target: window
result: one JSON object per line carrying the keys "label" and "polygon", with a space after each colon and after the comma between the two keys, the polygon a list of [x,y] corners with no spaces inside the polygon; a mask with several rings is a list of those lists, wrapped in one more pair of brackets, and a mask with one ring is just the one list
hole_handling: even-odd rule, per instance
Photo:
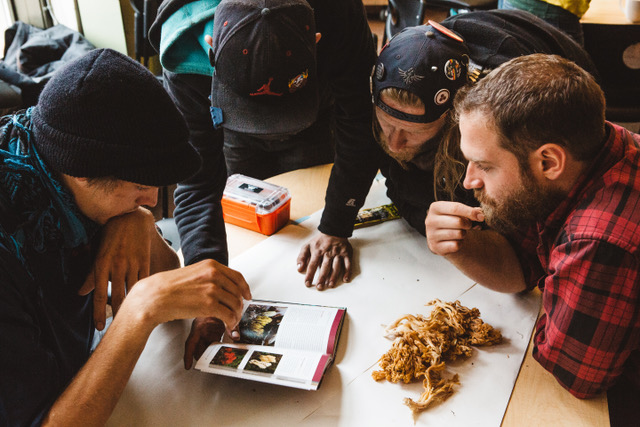
{"label": "window", "polygon": [[4,33],[6,29],[12,25],[14,21],[13,10],[10,4],[10,0],[0,0],[0,56],[3,57],[4,55]]}

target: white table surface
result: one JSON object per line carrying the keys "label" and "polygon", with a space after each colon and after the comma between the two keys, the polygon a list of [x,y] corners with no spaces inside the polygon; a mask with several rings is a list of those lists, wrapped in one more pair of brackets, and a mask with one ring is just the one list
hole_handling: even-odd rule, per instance
{"label": "white table surface", "polygon": [[[299,224],[292,224],[232,260],[231,266],[242,272],[251,287],[254,298],[340,306],[347,306],[347,317],[342,333],[336,359],[318,391],[306,391],[203,373],[197,370],[185,371],[182,360],[184,345],[190,326],[189,321],[175,321],[158,327],[153,333],[109,422],[109,426],[145,426],[274,425],[362,426],[414,425],[410,409],[402,404],[403,397],[417,398],[422,390],[420,382],[408,385],[374,381],[371,376],[380,356],[390,348],[391,342],[382,336],[383,326],[404,314],[428,313],[427,302],[435,298],[445,301],[460,300],[463,305],[480,308],[483,319],[502,331],[506,341],[498,346],[475,349],[471,359],[447,365],[449,373],[459,373],[461,383],[452,397],[443,403],[421,414],[415,421],[415,425],[480,426],[499,426],[501,422],[522,362],[540,306],[539,296],[535,294],[519,295],[499,294],[475,285],[442,258],[428,252],[425,239],[400,219],[355,231],[352,240],[358,261],[352,282],[324,292],[306,288],[295,268],[296,257],[302,243],[316,231],[319,213]],[[366,206],[377,206],[386,202],[383,183],[375,182]]]}

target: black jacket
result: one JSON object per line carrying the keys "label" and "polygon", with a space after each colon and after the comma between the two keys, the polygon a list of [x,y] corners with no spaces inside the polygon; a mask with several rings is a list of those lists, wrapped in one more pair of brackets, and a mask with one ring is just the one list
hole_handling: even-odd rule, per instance
{"label": "black jacket", "polygon": [[[317,30],[322,36],[317,48],[317,60],[321,94],[325,94],[322,107],[332,108],[336,149],[336,156],[327,192],[326,204],[319,229],[326,234],[346,237],[351,235],[354,219],[366,196],[377,171],[380,151],[373,140],[371,128],[372,109],[369,86],[369,76],[375,60],[375,49],[361,0],[308,0],[314,10]],[[190,141],[203,158],[203,167],[196,175],[178,186],[175,195],[176,206],[175,215],[186,265],[203,259],[212,258],[224,263],[228,262],[225,232],[220,203],[226,179],[222,132],[213,129],[209,109],[210,104],[211,76],[191,74],[178,74],[165,70],[165,87],[186,119],[190,129]],[[159,50],[162,24],[190,0],[167,0],[160,6],[157,18],[150,31],[150,43]]]}
{"label": "black jacket", "polygon": [[446,19],[442,24],[462,36],[469,48],[471,60],[487,69],[492,69],[515,57],[536,53],[556,54],[573,61],[597,77],[596,68],[587,52],[570,37],[560,30],[528,12],[517,10],[491,10],[460,14]]}

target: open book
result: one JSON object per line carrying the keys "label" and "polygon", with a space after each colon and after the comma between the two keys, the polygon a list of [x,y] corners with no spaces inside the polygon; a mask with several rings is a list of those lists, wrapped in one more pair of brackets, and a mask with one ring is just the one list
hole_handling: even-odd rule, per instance
{"label": "open book", "polygon": [[200,371],[311,390],[317,389],[324,374],[333,361],[346,312],[346,308],[253,300],[246,303],[242,318],[239,324],[240,340],[235,343],[225,336],[221,343],[211,344],[195,365]]}

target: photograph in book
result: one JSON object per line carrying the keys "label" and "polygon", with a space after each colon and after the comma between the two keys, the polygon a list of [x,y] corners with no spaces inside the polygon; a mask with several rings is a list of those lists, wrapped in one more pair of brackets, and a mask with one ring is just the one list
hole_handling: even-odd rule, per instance
{"label": "photograph in book", "polygon": [[273,374],[277,368],[278,364],[282,358],[281,354],[270,353],[264,352],[254,352],[246,365],[245,369],[258,372],[263,373]]}
{"label": "photograph in book", "polygon": [[238,367],[249,350],[229,347],[225,346],[221,346],[209,364],[213,366],[215,365],[234,369]]}
{"label": "photograph in book", "polygon": [[281,302],[252,300],[246,303],[239,326],[240,338],[237,342],[225,336],[221,342],[210,345],[203,354],[196,364],[196,368],[204,372],[311,390],[317,389],[328,367],[333,363],[341,330],[346,314],[345,308]]}
{"label": "photograph in book", "polygon": [[278,306],[269,306],[254,304],[250,304],[243,314],[239,324],[240,341],[249,344],[272,346],[275,344],[275,340],[280,323],[286,311],[286,307]]}

